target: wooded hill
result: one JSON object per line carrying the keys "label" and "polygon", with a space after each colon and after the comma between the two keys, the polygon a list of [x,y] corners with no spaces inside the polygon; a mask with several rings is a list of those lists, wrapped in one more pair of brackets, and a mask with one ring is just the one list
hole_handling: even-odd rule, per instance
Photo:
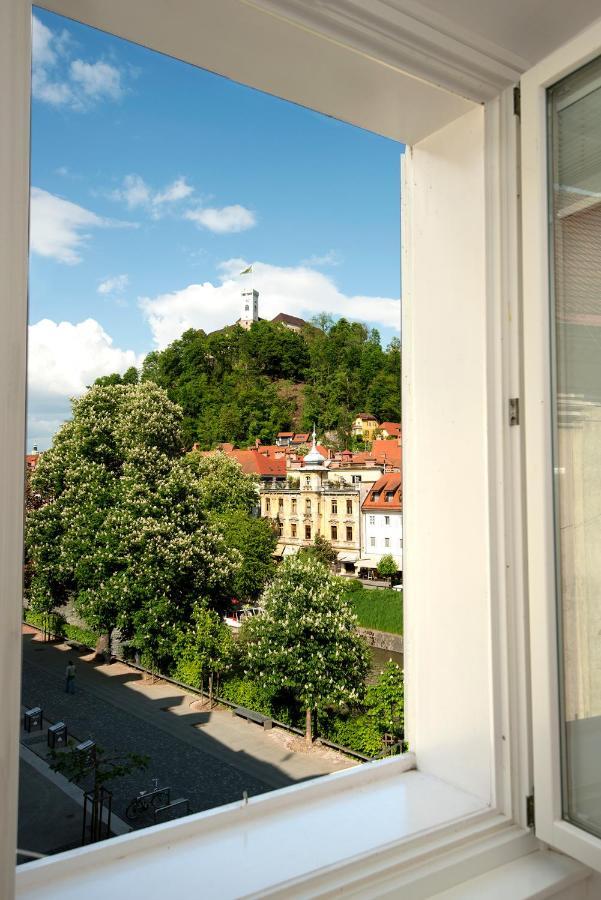
{"label": "wooded hill", "polygon": [[[169,397],[184,409],[184,439],[189,447],[196,441],[204,450],[226,441],[239,446],[251,444],[257,439],[264,443],[273,443],[279,431],[309,431],[315,422],[319,432],[337,431],[340,445],[351,445],[350,425],[357,412],[370,412],[380,421],[400,421],[400,342],[395,337],[386,349],[382,348],[378,331],[343,319],[336,321],[323,313],[297,334],[279,323],[259,320],[248,332],[236,325],[209,334],[192,328],[162,351],[153,351],[146,357],[140,375],[141,380],[151,380],[167,390]],[[99,379],[99,383],[112,383],[123,380],[138,380],[134,370],[122,377],[114,375]]]}

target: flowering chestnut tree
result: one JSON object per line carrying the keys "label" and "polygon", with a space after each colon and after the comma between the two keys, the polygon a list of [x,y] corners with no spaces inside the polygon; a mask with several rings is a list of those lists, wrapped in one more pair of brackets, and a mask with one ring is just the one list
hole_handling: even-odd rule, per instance
{"label": "flowering chestnut tree", "polygon": [[309,744],[312,739],[312,712],[319,707],[359,702],[365,691],[364,684],[369,665],[369,653],[366,642],[355,632],[357,621],[350,602],[343,595],[339,579],[332,575],[324,564],[313,558],[303,555],[285,560],[264,592],[260,602],[263,611],[243,625],[248,670],[267,688],[275,692],[288,689],[296,695],[306,713],[306,739]]}
{"label": "flowering chestnut tree", "polygon": [[[31,571],[30,599],[34,609],[47,612],[71,598],[86,624],[98,633],[109,633],[117,627],[157,664],[169,656],[182,623],[189,622],[194,605],[200,597],[217,604],[231,594],[231,582],[240,564],[240,553],[227,546],[222,533],[207,511],[207,487],[203,485],[204,472],[195,470],[182,454],[181,409],[153,382],[92,387],[82,398],[73,402],[73,419],[64,425],[32,475],[32,488],[43,497],[43,505],[28,515],[27,548]],[[230,476],[240,483],[242,492],[254,491],[239,468]]]}

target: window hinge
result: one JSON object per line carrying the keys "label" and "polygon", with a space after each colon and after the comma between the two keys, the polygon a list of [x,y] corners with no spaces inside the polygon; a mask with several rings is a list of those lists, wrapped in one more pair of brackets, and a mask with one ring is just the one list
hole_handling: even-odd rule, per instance
{"label": "window hinge", "polygon": [[519,85],[513,87],[513,111],[515,116],[520,117],[521,113],[521,90]]}
{"label": "window hinge", "polygon": [[509,426],[516,426],[520,424],[519,398],[509,398]]}
{"label": "window hinge", "polygon": [[534,793],[526,797],[526,809],[527,825],[530,829],[535,827],[535,810]]}

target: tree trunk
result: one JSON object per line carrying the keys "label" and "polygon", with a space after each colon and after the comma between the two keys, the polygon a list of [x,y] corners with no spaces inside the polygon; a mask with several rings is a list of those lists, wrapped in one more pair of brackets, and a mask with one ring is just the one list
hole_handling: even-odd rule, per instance
{"label": "tree trunk", "polygon": [[306,708],[306,727],[305,740],[308,745],[312,745],[312,712],[311,708]]}
{"label": "tree trunk", "polygon": [[212,707],[213,685],[213,672],[211,672],[209,676],[209,709],[213,708]]}

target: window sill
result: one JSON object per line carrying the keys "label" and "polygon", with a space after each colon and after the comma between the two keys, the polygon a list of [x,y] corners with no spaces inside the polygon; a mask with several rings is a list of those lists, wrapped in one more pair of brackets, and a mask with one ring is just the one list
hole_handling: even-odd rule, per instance
{"label": "window sill", "polygon": [[[133,895],[147,898],[191,896],[201,887],[204,896],[237,897],[284,892],[295,884],[295,897],[308,890],[312,897],[326,890],[354,887],[371,869],[370,886],[390,871],[405,871],[410,865],[415,880],[415,864],[425,865],[424,874],[430,880],[433,868],[439,870],[441,851],[459,847],[463,858],[467,842],[485,842],[487,849],[482,858],[490,869],[537,847],[532,835],[517,828],[482,804],[482,800],[416,770],[412,753],[400,757],[369,764],[176,821],[21,866],[17,872],[17,899],[22,900],[78,900]],[[441,881],[438,890],[456,883],[462,878]],[[505,848],[490,857],[490,842]],[[484,871],[471,866],[462,879]]]}

